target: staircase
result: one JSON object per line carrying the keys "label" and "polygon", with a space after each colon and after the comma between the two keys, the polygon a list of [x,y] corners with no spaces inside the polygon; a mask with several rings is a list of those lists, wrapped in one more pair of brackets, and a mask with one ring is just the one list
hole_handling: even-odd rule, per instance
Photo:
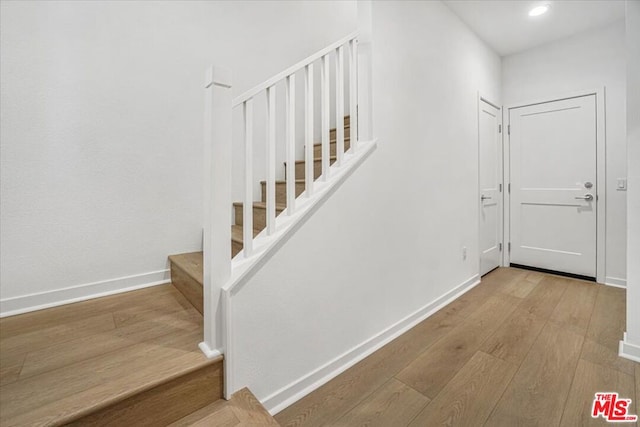
{"label": "staircase", "polygon": [[[199,312],[203,314],[203,252],[192,252],[169,256],[172,283]],[[233,203],[235,224],[231,226],[231,241],[232,257],[236,257],[243,249],[243,213],[244,205],[241,201]],[[266,181],[261,181],[261,201],[253,203],[254,237],[266,228]],[[304,160],[295,161],[295,184],[296,198],[304,192],[305,186],[304,174],[306,164]],[[276,215],[282,213],[286,207],[286,181],[276,181]],[[322,158],[321,143],[316,143],[314,147],[314,178],[318,179],[321,174],[321,164]],[[330,156],[330,163],[334,164],[336,157],[336,129],[331,129]],[[346,115],[344,128],[345,140],[345,151],[350,148],[350,117]]]}
{"label": "staircase", "polygon": [[167,284],[11,317],[0,319],[0,426],[49,426],[72,425],[110,426],[223,425],[278,425],[247,388],[236,393],[229,401],[222,399],[223,373],[223,357],[207,359],[197,347],[203,336],[203,317],[171,284]]}

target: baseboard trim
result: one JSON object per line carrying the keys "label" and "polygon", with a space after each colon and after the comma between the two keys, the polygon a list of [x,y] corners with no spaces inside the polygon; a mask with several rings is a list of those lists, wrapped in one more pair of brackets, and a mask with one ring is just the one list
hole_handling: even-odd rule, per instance
{"label": "baseboard trim", "polygon": [[630,343],[627,339],[627,335],[625,331],[623,338],[620,342],[619,347],[619,356],[636,362],[640,363],[640,345]]}
{"label": "baseboard trim", "polygon": [[170,283],[170,269],[157,271],[84,284],[75,286],[0,300],[0,318],[16,315],[38,310],[59,306],[91,299],[144,288],[163,284]]}
{"label": "baseboard trim", "polygon": [[209,359],[217,358],[218,357],[223,355],[222,351],[218,349],[211,349],[204,341],[199,343],[198,348],[203,352],[205,356]]}
{"label": "baseboard trim", "polygon": [[621,288],[625,288],[626,290],[626,279],[617,278],[613,277],[607,277],[609,276],[605,277],[605,285]]}
{"label": "baseboard trim", "polygon": [[351,349],[305,376],[295,381],[266,397],[261,402],[273,416],[354,365],[436,312],[449,303],[480,283],[480,276],[476,274],[440,297],[428,304],[371,338]]}

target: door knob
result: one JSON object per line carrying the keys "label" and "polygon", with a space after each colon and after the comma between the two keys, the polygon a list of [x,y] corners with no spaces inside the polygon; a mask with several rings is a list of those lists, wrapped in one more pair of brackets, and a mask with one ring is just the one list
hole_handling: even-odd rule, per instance
{"label": "door knob", "polygon": [[588,201],[592,201],[594,198],[592,194],[585,194],[587,195],[576,197],[575,198],[575,199],[579,199]]}

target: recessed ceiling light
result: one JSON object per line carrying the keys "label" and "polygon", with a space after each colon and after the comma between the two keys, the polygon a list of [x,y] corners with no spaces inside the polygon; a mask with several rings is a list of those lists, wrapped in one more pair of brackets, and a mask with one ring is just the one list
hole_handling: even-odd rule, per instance
{"label": "recessed ceiling light", "polygon": [[529,11],[529,16],[533,17],[541,15],[545,13],[549,10],[549,6],[547,5],[543,5],[535,7]]}

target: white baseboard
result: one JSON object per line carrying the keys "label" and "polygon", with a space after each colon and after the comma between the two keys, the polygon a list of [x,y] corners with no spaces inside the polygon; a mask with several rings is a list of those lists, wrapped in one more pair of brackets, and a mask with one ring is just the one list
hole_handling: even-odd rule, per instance
{"label": "white baseboard", "polygon": [[626,279],[617,278],[613,277],[605,277],[605,284],[610,286],[622,288],[626,288]]}
{"label": "white baseboard", "polygon": [[476,274],[450,291],[401,320],[377,335],[358,345],[310,373],[275,392],[261,401],[268,411],[273,415],[284,409],[343,372],[433,314],[449,303],[480,283],[480,277]]}
{"label": "white baseboard", "polygon": [[212,349],[203,341],[204,342],[200,342],[198,346],[208,359],[212,359],[222,355],[222,351],[218,349]]}
{"label": "white baseboard", "polygon": [[4,299],[0,300],[0,318],[67,304],[153,286],[170,282],[170,269],[157,271],[95,282],[59,289]]}
{"label": "white baseboard", "polygon": [[640,344],[633,344],[628,341],[626,332],[625,331],[623,338],[620,342],[619,347],[619,356],[636,362],[640,363]]}

